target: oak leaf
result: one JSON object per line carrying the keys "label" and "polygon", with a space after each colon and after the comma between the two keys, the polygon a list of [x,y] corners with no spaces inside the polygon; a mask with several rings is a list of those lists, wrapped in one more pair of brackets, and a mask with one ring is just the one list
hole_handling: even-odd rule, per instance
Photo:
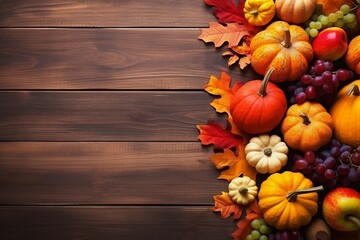
{"label": "oak leaf", "polygon": [[222,54],[224,56],[229,56],[228,65],[229,66],[234,65],[237,61],[241,70],[242,69],[243,69],[251,63],[250,41],[251,40],[244,40],[241,45],[236,46],[229,48],[231,49],[227,51]]}
{"label": "oak leaf", "polygon": [[242,206],[241,206],[233,201],[232,200],[228,193],[224,192],[223,191],[221,195],[216,195],[212,198],[214,198],[214,207],[211,209],[215,212],[220,212],[220,216],[224,219],[230,217],[233,213],[233,219],[238,219],[241,217],[243,210]]}
{"label": "oak leaf", "polygon": [[244,143],[243,137],[232,133],[227,129],[224,129],[221,124],[218,123],[214,121],[208,121],[208,125],[197,125],[198,131],[199,129],[200,133],[198,136],[199,141],[200,140],[203,145],[208,145],[213,144],[215,149],[226,149],[236,147]]}
{"label": "oak leaf", "polygon": [[213,7],[213,13],[218,19],[220,23],[242,22],[243,23],[247,22],[246,18],[245,20],[243,9],[244,9],[244,4],[245,0],[239,0],[237,6],[234,1],[235,0],[204,0],[204,2],[208,5]]}
{"label": "oak leaf", "polygon": [[237,156],[233,151],[229,149],[224,149],[224,152],[215,154],[210,157],[210,161],[214,164],[217,169],[222,170],[221,174],[219,175],[218,179],[224,179],[230,181],[233,179],[242,175],[248,176],[250,178],[256,180],[256,176],[257,172],[254,167],[252,167],[247,163],[245,152],[245,148],[244,144],[240,144],[237,149]]}
{"label": "oak leaf", "polygon": [[206,43],[213,42],[216,48],[220,47],[226,42],[228,42],[228,46],[231,47],[236,46],[240,43],[241,39],[245,36],[253,36],[254,32],[245,25],[237,23],[229,23],[225,25],[220,24],[216,22],[210,22],[208,28],[201,29],[201,34],[198,39],[202,40]]}

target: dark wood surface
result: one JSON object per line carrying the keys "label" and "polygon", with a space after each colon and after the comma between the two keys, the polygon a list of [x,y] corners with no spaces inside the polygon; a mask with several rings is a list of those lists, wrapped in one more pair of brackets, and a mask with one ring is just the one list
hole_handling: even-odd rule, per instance
{"label": "dark wood surface", "polygon": [[[229,234],[236,228],[232,220],[221,220],[218,214],[212,212],[213,196],[227,190],[227,183],[216,179],[219,173],[208,159],[213,153],[212,147],[203,147],[197,139],[198,131],[196,125],[205,123],[209,119],[225,120],[216,114],[209,104],[212,99],[202,88],[208,81],[210,75],[219,76],[221,71],[229,70],[219,50],[198,40],[199,28],[207,27],[209,21],[217,21],[202,0],[141,0],[137,1],[123,0],[49,0],[0,0],[0,239],[8,240],[13,239],[128,239],[137,240],[144,239],[207,240],[231,239]],[[234,79],[249,80],[255,76],[251,69],[243,72],[234,69],[229,72]]]}

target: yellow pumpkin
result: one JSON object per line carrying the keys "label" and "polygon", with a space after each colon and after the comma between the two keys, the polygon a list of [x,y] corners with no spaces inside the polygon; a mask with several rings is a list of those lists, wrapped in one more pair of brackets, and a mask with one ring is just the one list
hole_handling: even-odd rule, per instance
{"label": "yellow pumpkin", "polygon": [[300,150],[304,152],[307,151],[316,151],[322,146],[326,145],[330,141],[332,137],[332,131],[334,127],[333,119],[323,106],[319,103],[313,102],[305,102],[302,104],[295,104],[288,108],[286,115],[281,125],[281,131],[284,137],[284,140],[288,146],[294,149]]}
{"label": "yellow pumpkin", "polygon": [[298,24],[303,23],[310,19],[315,10],[316,6],[315,0],[276,0],[275,4],[276,10],[276,14],[278,18],[289,23]]}
{"label": "yellow pumpkin", "polygon": [[270,75],[270,80],[274,82],[296,81],[305,73],[308,71],[309,64],[313,58],[313,49],[309,41],[309,37],[305,30],[299,26],[295,25],[290,25],[283,21],[276,21],[271,24],[264,30],[256,34],[252,39],[250,44],[251,60],[251,65],[256,72],[264,76],[269,69],[274,68],[274,72]]}
{"label": "yellow pumpkin", "polygon": [[287,171],[284,172],[271,174],[261,185],[258,195],[258,204],[261,212],[266,223],[274,227],[279,230],[296,230],[309,223],[318,210],[318,194],[315,192],[323,190],[323,186],[313,187],[312,181],[304,177],[302,173]]}
{"label": "yellow pumpkin", "polygon": [[334,123],[334,136],[341,142],[350,145],[354,147],[360,146],[360,89],[360,79],[352,82],[341,89],[338,94],[337,99],[331,108],[330,113],[333,119]]}
{"label": "yellow pumpkin", "polygon": [[253,25],[256,26],[263,26],[270,22],[275,15],[275,4],[273,0],[246,0],[244,6],[244,15],[248,22]]}

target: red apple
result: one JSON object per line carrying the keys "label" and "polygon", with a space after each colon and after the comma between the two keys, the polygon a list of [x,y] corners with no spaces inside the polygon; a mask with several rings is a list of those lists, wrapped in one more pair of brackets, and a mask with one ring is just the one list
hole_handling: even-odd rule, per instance
{"label": "red apple", "polygon": [[323,202],[322,210],[324,218],[328,225],[337,230],[342,231],[353,231],[360,230],[360,193],[351,188],[339,187],[333,190],[326,195]]}
{"label": "red apple", "polygon": [[313,50],[316,58],[319,59],[326,60],[335,61],[339,59],[346,53],[348,46],[348,40],[346,32],[342,28],[336,27],[331,27],[323,30],[313,39],[312,44]]}

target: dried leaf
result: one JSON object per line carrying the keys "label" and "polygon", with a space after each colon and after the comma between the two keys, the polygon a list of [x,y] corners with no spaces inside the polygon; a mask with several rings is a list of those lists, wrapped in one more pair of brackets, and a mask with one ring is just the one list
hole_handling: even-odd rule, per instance
{"label": "dried leaf", "polygon": [[209,24],[209,28],[207,28],[201,29],[201,35],[197,38],[202,40],[206,43],[213,42],[217,48],[221,46],[226,42],[228,42],[228,46],[230,47],[237,46],[241,40],[244,36],[253,36],[254,32],[250,29],[244,25],[243,25],[236,23],[229,23],[225,26],[220,24],[216,22],[210,22]]}
{"label": "dried leaf", "polygon": [[241,69],[243,69],[248,66],[251,62],[251,55],[244,55],[244,56],[240,58],[239,63],[240,70]]}
{"label": "dried leaf", "polygon": [[240,69],[243,69],[251,63],[251,59],[250,44],[247,42],[249,41],[244,41],[243,40],[242,45],[230,47],[230,51],[226,51],[226,54],[223,53],[223,56],[231,56],[228,61],[228,66],[230,66],[234,64],[238,61],[239,61],[239,65]]}
{"label": "dried leaf", "polygon": [[214,206],[212,210],[215,212],[220,212],[221,218],[222,218],[224,219],[230,217],[232,213],[233,215],[233,219],[238,219],[241,217],[243,209],[242,206],[241,206],[233,201],[232,200],[228,193],[224,192],[223,191],[221,195],[216,195],[213,197],[215,202]]}
{"label": "dried leaf", "polygon": [[228,61],[228,66],[230,66],[236,63],[239,59],[240,58],[236,55],[234,55],[230,57]]}
{"label": "dried leaf", "polygon": [[257,172],[254,167],[251,167],[246,160],[245,155],[245,148],[244,144],[240,144],[237,149],[238,155],[236,155],[232,150],[228,149],[224,149],[224,153],[217,153],[211,156],[210,159],[214,164],[216,168],[222,171],[218,179],[225,179],[229,181],[235,178],[240,176],[242,174],[251,178],[252,179],[256,180],[256,176]]}
{"label": "dried leaf", "polygon": [[245,0],[239,0],[237,6],[234,1],[234,0],[204,0],[205,3],[210,6],[213,6],[213,13],[218,19],[220,23],[224,23],[239,22],[244,23],[248,21],[245,19],[243,10],[244,8],[244,4]]}
{"label": "dried leaf", "polygon": [[243,144],[243,137],[238,135],[233,134],[228,130],[223,128],[219,123],[212,121],[208,121],[208,125],[197,125],[197,127],[200,132],[198,138],[201,142],[203,145],[207,145],[214,144],[214,147],[219,149],[224,148],[230,148],[237,147],[242,144]]}
{"label": "dried leaf", "polygon": [[250,224],[253,220],[259,218],[260,216],[260,214],[255,212],[250,212],[252,213],[247,213],[246,217],[238,222],[237,224],[237,228],[232,234],[233,239],[236,240],[241,240],[245,239],[245,237],[251,233],[252,229],[251,225]]}

